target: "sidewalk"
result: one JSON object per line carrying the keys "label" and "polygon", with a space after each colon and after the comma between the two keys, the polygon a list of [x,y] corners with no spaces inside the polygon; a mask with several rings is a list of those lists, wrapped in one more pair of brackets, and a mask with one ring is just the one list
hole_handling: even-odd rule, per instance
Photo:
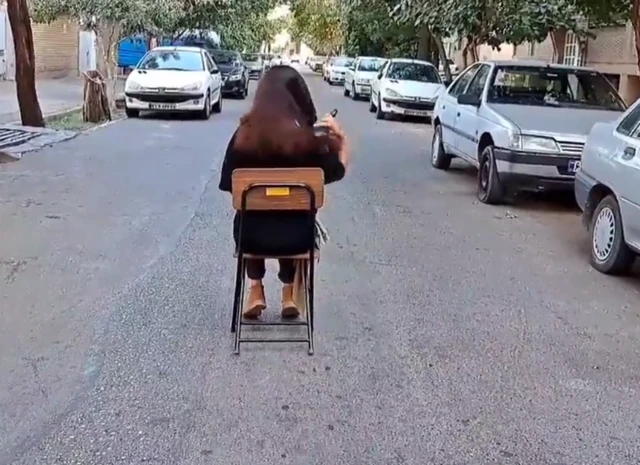
{"label": "sidewalk", "polygon": [[[71,78],[53,79],[41,79],[37,81],[37,91],[41,108],[45,117],[80,107],[83,101],[83,81],[81,77],[69,77]],[[0,125],[20,121],[19,107],[17,102],[15,82],[11,81],[0,81]],[[119,81],[119,90],[123,85],[123,81]]]}

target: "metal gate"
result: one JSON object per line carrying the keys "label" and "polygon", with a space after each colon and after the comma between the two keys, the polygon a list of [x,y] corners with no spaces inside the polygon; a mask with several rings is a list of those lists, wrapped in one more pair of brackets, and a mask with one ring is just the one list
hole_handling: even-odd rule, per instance
{"label": "metal gate", "polygon": [[7,53],[6,48],[7,24],[5,11],[0,11],[0,79],[6,79],[6,57]]}

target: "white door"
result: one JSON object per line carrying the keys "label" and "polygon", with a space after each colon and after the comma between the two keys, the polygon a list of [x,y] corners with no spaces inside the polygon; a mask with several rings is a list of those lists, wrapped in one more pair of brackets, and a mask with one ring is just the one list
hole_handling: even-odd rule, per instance
{"label": "white door", "polygon": [[480,64],[476,64],[464,71],[449,88],[447,92],[443,94],[438,98],[436,103],[439,107],[439,113],[442,131],[442,139],[445,150],[449,153],[457,153],[458,142],[457,141],[457,134],[455,128],[459,106],[457,102],[457,97],[465,92],[471,80],[479,68]]}
{"label": "white door", "polygon": [[7,20],[5,11],[0,11],[0,79],[5,79],[7,70],[6,67],[6,61],[7,49],[6,45],[7,27]]}
{"label": "white door", "polygon": [[624,228],[625,238],[627,242],[632,244],[636,247],[640,247],[640,189],[637,187],[640,186],[640,124],[637,124],[630,136],[621,136],[623,143],[619,146],[618,151],[614,155],[617,177],[614,187],[618,192],[620,206]]}
{"label": "white door", "polygon": [[[478,130],[479,122],[479,106],[463,105],[458,104],[456,114],[456,118],[454,126],[454,130],[457,136],[457,143],[456,150],[472,162],[477,160],[477,149],[479,138]],[[486,64],[482,64],[471,80],[464,93],[476,97],[481,102],[485,87],[492,67]]]}
{"label": "white door", "polygon": [[97,69],[96,54],[96,39],[94,31],[79,31],[79,71],[84,72]]}
{"label": "white door", "polygon": [[345,74],[345,89],[351,89],[351,86],[354,79],[355,74],[355,70],[356,70],[360,59],[356,59],[353,63],[347,70]]}

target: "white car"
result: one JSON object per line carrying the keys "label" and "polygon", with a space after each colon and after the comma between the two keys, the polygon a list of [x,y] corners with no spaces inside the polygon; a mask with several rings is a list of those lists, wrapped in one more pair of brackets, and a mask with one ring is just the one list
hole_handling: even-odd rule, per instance
{"label": "white car", "polygon": [[582,153],[588,134],[596,123],[616,120],[626,109],[625,104],[607,78],[596,70],[529,60],[516,60],[478,62],[464,70],[447,90],[438,98],[432,119],[434,130],[432,141],[431,163],[436,169],[447,170],[453,157],[457,157],[478,168],[477,195],[480,201],[487,204],[501,204],[512,194],[521,191],[538,191],[573,190],[576,173],[580,170]]}
{"label": "white car", "polygon": [[198,112],[203,119],[209,119],[211,112],[219,113],[222,109],[221,82],[220,71],[207,51],[197,47],[157,47],[146,53],[142,59],[128,77],[125,84],[125,108],[127,117],[138,117],[141,111]]}
{"label": "white car", "polygon": [[275,56],[271,59],[270,63],[270,67],[278,66],[282,64],[282,58],[279,56]]}
{"label": "white car", "polygon": [[357,100],[362,96],[370,96],[371,92],[371,84],[378,74],[386,60],[380,57],[357,57],[351,67],[349,67],[345,75],[344,96],[351,96],[352,99]]}
{"label": "white car", "polygon": [[437,99],[446,89],[435,66],[429,62],[409,59],[391,59],[385,64],[372,84],[372,89],[370,101],[370,111],[376,114],[377,119],[385,119],[388,114],[404,116],[432,117],[435,105]]}
{"label": "white car", "polygon": [[342,84],[344,83],[346,73],[349,67],[353,64],[354,60],[353,58],[345,57],[335,57],[330,60],[327,64],[325,69],[324,76],[325,81],[331,85]]}
{"label": "white car", "polygon": [[582,153],[581,166],[576,175],[575,182],[575,195],[577,203],[583,212],[582,219],[591,236],[591,265],[604,274],[623,274],[629,271],[640,251],[640,169],[640,99],[633,106],[616,121],[596,123],[591,130]]}

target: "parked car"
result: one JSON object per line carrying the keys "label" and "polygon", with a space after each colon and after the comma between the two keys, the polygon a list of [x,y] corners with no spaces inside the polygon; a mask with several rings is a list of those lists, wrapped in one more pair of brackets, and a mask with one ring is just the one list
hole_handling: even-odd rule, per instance
{"label": "parked car", "polygon": [[447,90],[436,68],[431,62],[409,59],[392,59],[387,61],[372,84],[372,90],[370,100],[370,112],[375,113],[377,119],[385,119],[388,115],[415,116],[428,118],[432,116],[436,101],[440,94]]}
{"label": "parked car", "polygon": [[249,72],[249,79],[260,79],[264,72],[264,62],[260,54],[242,54],[242,58]]}
{"label": "parked car", "polygon": [[271,68],[271,61],[274,57],[274,55],[270,54],[263,54],[262,57],[264,65],[264,70],[266,71]]}
{"label": "parked car", "polygon": [[278,66],[282,64],[282,57],[278,55],[274,55],[270,61],[270,67]]}
{"label": "parked car", "polygon": [[138,117],[141,111],[198,112],[203,119],[209,119],[211,112],[219,113],[222,109],[221,74],[213,59],[207,51],[198,47],[175,47],[157,47],[146,53],[134,70],[129,75],[125,83],[125,110],[128,117]]}
{"label": "parked car", "polygon": [[581,168],[576,174],[575,187],[576,200],[583,212],[582,219],[591,237],[590,258],[592,266],[600,272],[608,274],[623,274],[631,268],[640,250],[640,99],[621,117],[617,121],[595,124],[591,130],[583,150]]}
{"label": "parked car", "polygon": [[300,59],[299,55],[293,55],[291,58],[291,63],[300,63]]}
{"label": "parked car", "polygon": [[215,61],[221,72],[223,85],[222,90],[223,94],[233,95],[244,100],[248,94],[249,90],[249,71],[242,58],[239,52],[226,50],[212,50],[211,53]]}
{"label": "parked car", "polygon": [[322,72],[323,80],[326,81],[327,79],[328,71],[331,64],[336,58],[337,57],[329,57],[322,65]]}
{"label": "parked car", "polygon": [[345,57],[334,57],[329,63],[326,68],[325,73],[325,81],[332,85],[344,84],[345,75],[349,67],[353,64],[354,60],[353,58]]}
{"label": "parked car", "polygon": [[378,74],[386,60],[380,57],[357,57],[351,67],[348,68],[345,74],[344,92],[344,96],[351,96],[352,99],[356,100],[363,96],[369,97],[371,93],[371,84]]}
{"label": "parked car", "polygon": [[439,169],[448,169],[453,157],[459,157],[478,168],[477,194],[480,201],[489,204],[501,203],[509,190],[573,190],[575,174],[580,167],[582,150],[589,132],[595,123],[613,121],[627,108],[616,90],[602,74],[594,70],[546,63],[523,61],[490,61],[477,63],[464,70],[446,92],[438,98],[433,118],[434,134],[432,141],[432,165]]}
{"label": "parked car", "polygon": [[318,72],[318,73],[322,72],[322,69],[323,65],[327,59],[327,57],[325,56],[314,56],[312,60],[310,60],[310,67],[314,72]]}

